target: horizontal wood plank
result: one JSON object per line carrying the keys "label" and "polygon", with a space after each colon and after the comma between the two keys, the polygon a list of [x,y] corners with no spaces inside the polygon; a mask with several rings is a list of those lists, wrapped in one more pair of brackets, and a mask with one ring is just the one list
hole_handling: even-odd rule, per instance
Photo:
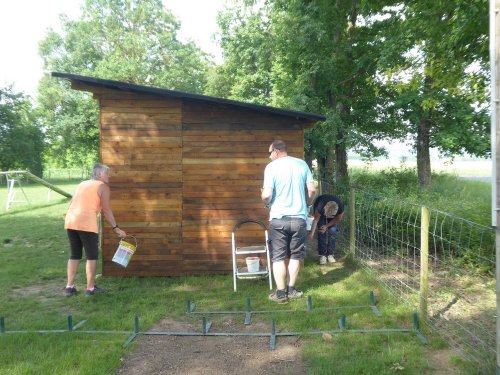
{"label": "horizontal wood plank", "polygon": [[101,99],[100,104],[102,108],[116,107],[120,108],[124,107],[126,108],[130,107],[149,108],[177,108],[181,110],[182,101],[177,99],[143,99],[138,95],[136,99],[124,98],[123,99],[117,98],[110,98],[109,96]]}

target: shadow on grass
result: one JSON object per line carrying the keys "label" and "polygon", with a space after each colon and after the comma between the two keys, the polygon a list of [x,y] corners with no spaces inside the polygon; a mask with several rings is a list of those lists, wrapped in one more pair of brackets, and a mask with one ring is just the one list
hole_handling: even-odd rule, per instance
{"label": "shadow on grass", "polygon": [[51,203],[44,203],[27,205],[19,208],[16,207],[12,208],[8,211],[0,213],[0,217],[7,217],[10,215],[29,212],[33,211],[37,209],[46,208],[55,206],[59,205],[63,203],[69,203],[70,199],[68,198],[62,198],[58,200]]}

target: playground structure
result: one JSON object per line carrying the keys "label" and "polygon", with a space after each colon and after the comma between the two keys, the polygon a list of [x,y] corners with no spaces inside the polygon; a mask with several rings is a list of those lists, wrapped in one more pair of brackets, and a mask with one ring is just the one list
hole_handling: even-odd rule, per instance
{"label": "playground structure", "polygon": [[[28,171],[16,170],[18,171],[12,171],[0,172],[0,176],[6,176],[7,188],[6,211],[15,203],[24,203],[29,205],[30,201],[23,188],[21,181],[24,178],[47,187],[49,189],[48,194],[49,200],[51,191],[54,191],[66,197],[71,198],[72,195],[62,190],[56,186],[47,181],[40,178],[34,175]],[[16,185],[18,190],[22,193],[24,200],[16,200]]]}

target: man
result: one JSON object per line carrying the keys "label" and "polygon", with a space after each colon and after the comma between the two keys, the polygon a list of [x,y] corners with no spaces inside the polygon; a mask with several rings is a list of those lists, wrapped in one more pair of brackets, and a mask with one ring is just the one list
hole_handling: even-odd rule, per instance
{"label": "man", "polygon": [[88,296],[104,292],[104,290],[96,286],[95,282],[98,254],[98,233],[97,216],[101,209],[104,216],[111,226],[113,231],[118,237],[123,238],[126,236],[126,232],[120,229],[117,224],[110,206],[109,167],[103,164],[96,164],[93,169],[92,176],[92,180],[84,181],[80,183],[76,190],[65,218],[65,227],[69,239],[71,252],[67,267],[67,285],[64,291],[64,295],[68,297],[77,294],[77,290],[74,284],[75,279],[80,262],[82,258],[82,250],[85,249],[86,257],[86,270],[87,282],[85,295]]}
{"label": "man", "polygon": [[[304,293],[295,287],[299,272],[301,262],[305,257],[306,224],[307,210],[308,206],[312,204],[315,194],[315,186],[311,171],[303,160],[288,156],[286,143],[281,140],[275,140],[269,148],[271,162],[265,167],[264,180],[261,197],[266,206],[270,209],[270,223],[269,228],[270,248],[274,278],[277,288],[276,292],[270,295],[269,299],[278,303],[286,303],[291,298],[299,298]],[[285,262],[289,258],[288,270]],[[288,286],[287,282],[287,270],[288,272]],[[305,193],[307,187],[307,198]]]}
{"label": "man", "polygon": [[312,240],[317,227],[319,227],[318,234],[318,246],[319,262],[322,266],[327,263],[335,263],[336,261],[334,257],[336,241],[337,225],[344,219],[344,206],[342,202],[338,197],[331,195],[321,195],[316,200],[313,207],[314,213],[314,219],[308,239]]}

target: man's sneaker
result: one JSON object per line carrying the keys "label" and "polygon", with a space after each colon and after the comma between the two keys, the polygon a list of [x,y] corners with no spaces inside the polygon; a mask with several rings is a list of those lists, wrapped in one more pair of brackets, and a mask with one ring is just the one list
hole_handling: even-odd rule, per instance
{"label": "man's sneaker", "polygon": [[336,261],[333,255],[329,255],[327,258],[328,263],[335,263]]}
{"label": "man's sneaker", "polygon": [[77,294],[77,289],[74,287],[66,287],[63,292],[64,296],[69,297]]}
{"label": "man's sneaker", "polygon": [[303,291],[299,290],[294,287],[290,286],[288,286],[288,292],[287,294],[289,299],[299,298],[303,296]]}
{"label": "man's sneaker", "polygon": [[89,297],[96,294],[101,294],[105,292],[106,291],[102,288],[99,288],[99,287],[95,285],[93,289],[86,289],[85,294],[86,297]]}
{"label": "man's sneaker", "polygon": [[327,262],[327,257],[325,256],[320,256],[319,259],[319,264],[322,265],[326,264]]}
{"label": "man's sneaker", "polygon": [[276,292],[269,295],[269,299],[279,304],[287,303],[288,302],[288,298],[285,291],[281,291],[284,293],[278,293],[278,291],[276,291]]}

